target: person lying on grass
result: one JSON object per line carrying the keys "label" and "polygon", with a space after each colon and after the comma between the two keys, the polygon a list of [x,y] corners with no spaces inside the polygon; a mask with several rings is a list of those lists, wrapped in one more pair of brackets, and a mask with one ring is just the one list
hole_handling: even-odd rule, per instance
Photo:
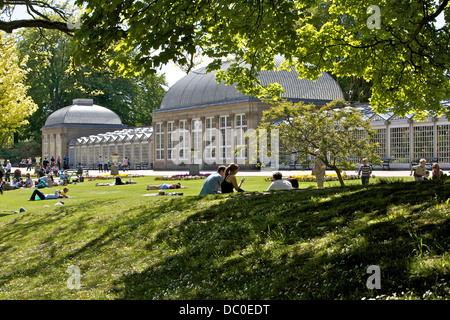
{"label": "person lying on grass", "polygon": [[122,185],[131,184],[135,184],[137,183],[131,180],[123,182],[120,177],[116,177],[115,182],[107,183],[97,183],[96,186],[105,186]]}
{"label": "person lying on grass", "polygon": [[181,183],[178,183],[168,184],[165,183],[161,185],[149,185],[147,186],[147,190],[158,190],[173,189],[186,188],[188,187],[182,186],[181,187]]}
{"label": "person lying on grass", "polygon": [[69,190],[66,186],[62,191],[60,190],[56,190],[54,194],[46,194],[42,193],[39,189],[35,189],[29,200],[30,201],[35,201],[35,198],[37,194],[41,200],[47,200],[64,198],[68,198],[70,197],[66,194],[70,191]]}

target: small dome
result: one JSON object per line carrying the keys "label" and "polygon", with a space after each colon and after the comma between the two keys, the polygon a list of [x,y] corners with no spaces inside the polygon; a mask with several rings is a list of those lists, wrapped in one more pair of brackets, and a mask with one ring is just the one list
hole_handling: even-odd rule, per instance
{"label": "small dome", "polygon": [[62,108],[51,114],[46,120],[44,128],[52,126],[85,125],[122,125],[120,117],[114,112],[102,106],[94,105],[92,99],[73,99],[73,105]]}
{"label": "small dome", "polygon": [[[258,100],[254,97],[244,95],[233,86],[228,86],[217,83],[215,77],[216,72],[206,73],[206,66],[190,73],[178,81],[168,91],[161,102],[160,111],[167,110],[181,109],[190,107],[209,106],[227,103],[246,101],[253,101]],[[258,78],[263,86],[272,83],[278,83],[283,86],[285,92],[282,97],[296,101],[300,100],[319,104],[323,104],[336,99],[344,99],[342,91],[339,85],[329,74],[325,72],[315,81],[304,79],[299,79],[296,70],[292,66],[291,71],[286,70],[274,71],[261,71]],[[276,66],[279,66],[285,59],[278,55],[275,59]],[[224,62],[221,69],[226,70],[232,64],[229,62]]]}

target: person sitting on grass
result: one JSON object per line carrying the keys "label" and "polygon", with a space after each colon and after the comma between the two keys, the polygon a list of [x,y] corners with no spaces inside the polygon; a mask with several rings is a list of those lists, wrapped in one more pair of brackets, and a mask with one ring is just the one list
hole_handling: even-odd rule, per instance
{"label": "person sitting on grass", "polygon": [[36,187],[40,189],[43,188],[49,187],[49,186],[46,180],[46,176],[39,178],[36,182]]}
{"label": "person sitting on grass", "polygon": [[60,180],[59,184],[62,186],[69,184],[69,182],[70,178],[67,170],[64,170],[63,174],[60,175]]}
{"label": "person sitting on grass", "polygon": [[188,187],[182,186],[181,187],[181,183],[177,183],[169,184],[164,183],[161,185],[149,185],[147,186],[147,190],[158,190],[173,189],[186,188]]}
{"label": "person sitting on grass", "polygon": [[273,175],[273,181],[267,190],[268,191],[290,190],[294,189],[293,188],[292,184],[289,181],[283,180],[282,175],[280,172],[275,172]]}
{"label": "person sitting on grass", "polygon": [[439,179],[443,176],[443,172],[440,168],[437,162],[432,165],[432,179],[434,180]]}
{"label": "person sitting on grass", "polygon": [[295,178],[289,178],[288,180],[291,184],[293,188],[293,189],[297,189],[299,188],[299,184],[297,179]]}
{"label": "person sitting on grass", "polygon": [[3,180],[3,181],[0,182],[0,190],[11,191],[9,190],[14,190],[15,188],[16,187],[12,186],[10,182],[7,182]]}
{"label": "person sitting on grass", "polygon": [[233,193],[234,189],[239,192],[244,192],[244,190],[240,188],[246,178],[244,177],[242,178],[239,184],[237,184],[236,175],[237,174],[239,170],[239,166],[237,164],[233,163],[226,168],[225,172],[225,176],[224,180],[221,185],[222,193]]}
{"label": "person sitting on grass", "polygon": [[216,194],[221,193],[221,184],[223,181],[224,175],[226,168],[226,167],[222,165],[218,167],[217,172],[209,176],[206,179],[199,194],[200,195]]}
{"label": "person sitting on grass", "polygon": [[23,186],[25,188],[30,188],[34,186],[33,180],[32,179],[30,173],[27,173],[26,175],[26,179]]}
{"label": "person sitting on grass", "polygon": [[411,168],[410,177],[413,173],[414,170],[414,175],[415,181],[423,181],[426,174],[426,161],[425,159],[421,159],[419,162],[421,164],[418,166],[414,166]]}
{"label": "person sitting on grass", "polygon": [[33,192],[29,200],[30,201],[35,201],[36,194],[38,197],[39,195],[40,200],[47,200],[64,198],[68,198],[70,197],[66,194],[70,191],[69,190],[66,186],[62,191],[58,190],[56,190],[54,194],[45,194],[40,191],[41,190],[35,189]]}

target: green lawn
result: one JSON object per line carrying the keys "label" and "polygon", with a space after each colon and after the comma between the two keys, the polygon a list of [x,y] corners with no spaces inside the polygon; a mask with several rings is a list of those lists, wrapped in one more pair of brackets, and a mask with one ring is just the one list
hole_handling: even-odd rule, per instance
{"label": "green lawn", "polygon": [[[262,177],[247,177],[243,187],[248,193],[228,195],[198,196],[203,180],[181,181],[188,188],[180,190],[184,196],[142,196],[158,191],[146,191],[147,184],[163,184],[151,177],[133,178],[135,185],[96,187],[93,181],[69,186],[71,197],[64,206],[55,206],[56,200],[29,202],[30,190],[7,191],[0,198],[0,299],[361,299],[365,298],[446,299],[450,297],[449,280],[449,212],[450,183],[411,182],[411,178],[392,180],[373,179],[369,187],[361,187],[359,180],[348,181],[348,188],[339,188],[337,182],[325,183],[325,190],[316,190],[313,183],[302,184],[299,191],[267,194],[263,192],[271,184]],[[365,284],[369,276],[366,271],[370,265],[378,265],[381,271],[381,289],[368,289]],[[66,283],[72,276],[67,272],[70,265],[80,268],[80,289],[73,289]],[[13,214],[23,206],[27,212]]]}

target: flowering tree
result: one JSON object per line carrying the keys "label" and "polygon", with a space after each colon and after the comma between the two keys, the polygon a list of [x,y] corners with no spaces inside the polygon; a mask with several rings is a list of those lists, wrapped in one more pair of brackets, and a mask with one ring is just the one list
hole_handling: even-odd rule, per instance
{"label": "flowering tree", "polygon": [[372,140],[374,132],[371,127],[369,122],[363,120],[362,116],[356,109],[347,107],[344,101],[334,101],[322,107],[318,107],[312,104],[296,103],[284,101],[264,112],[261,123],[258,128],[268,130],[279,129],[279,136],[280,152],[286,154],[295,154],[304,159],[309,155],[315,157],[317,148],[321,152],[317,157],[321,159],[325,165],[335,171],[341,186],[345,186],[341,173],[346,169],[354,169],[356,165],[362,158],[367,158],[373,164],[381,164],[381,159],[375,151],[376,145]]}
{"label": "flowering tree", "polygon": [[6,39],[0,32],[0,149],[6,140],[12,133],[16,132],[19,127],[27,123],[27,118],[37,110],[37,106],[27,94],[27,87],[22,83],[25,81],[26,71],[20,67],[15,48],[15,42],[11,39]]}

